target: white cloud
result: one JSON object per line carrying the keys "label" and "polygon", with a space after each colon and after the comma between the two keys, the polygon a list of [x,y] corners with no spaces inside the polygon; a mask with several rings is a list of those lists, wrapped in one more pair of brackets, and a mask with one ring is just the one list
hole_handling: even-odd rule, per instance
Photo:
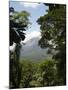
{"label": "white cloud", "polygon": [[14,42],[13,45],[9,47],[9,50],[13,52],[14,52],[16,44]]}
{"label": "white cloud", "polygon": [[40,5],[37,3],[28,3],[20,2],[20,5],[24,5],[24,7],[30,7],[35,8]]}
{"label": "white cloud", "polygon": [[[31,32],[27,34],[26,33],[26,37],[24,41],[21,41],[21,45],[23,43],[25,43],[29,40],[36,37],[41,38],[41,34],[40,31],[33,31]],[[13,43],[13,45],[9,47],[9,50],[13,52],[14,52],[16,44],[17,43]]]}
{"label": "white cloud", "polygon": [[31,32],[27,34],[26,33],[26,37],[24,41],[23,42],[25,43],[29,40],[35,37],[39,37],[40,38],[41,37],[41,33],[38,31],[33,31]]}

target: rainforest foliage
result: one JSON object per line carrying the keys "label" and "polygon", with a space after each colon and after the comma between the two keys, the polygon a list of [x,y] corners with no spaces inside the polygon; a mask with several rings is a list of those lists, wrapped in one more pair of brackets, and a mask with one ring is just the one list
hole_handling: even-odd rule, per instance
{"label": "rainforest foliage", "polygon": [[20,80],[21,76],[20,78],[21,74],[21,70],[19,69],[21,69],[19,63],[19,59],[21,46],[20,42],[24,40],[25,38],[25,33],[22,31],[26,31],[26,28],[27,30],[29,23],[30,25],[29,18],[30,14],[28,12],[24,11],[19,12],[15,11],[13,7],[10,7],[9,10],[9,22],[10,26],[9,31],[10,39],[10,43],[9,43],[11,47],[13,44],[14,43],[16,43],[15,51],[14,52],[14,56],[13,54],[10,50],[10,71],[9,75],[10,73],[9,77],[10,81],[9,83],[10,87],[12,87],[11,84],[14,85],[14,89],[15,87],[18,88],[19,86]]}
{"label": "rainforest foliage", "polygon": [[[20,41],[25,39],[25,34],[22,32],[27,29],[28,25],[30,24],[29,19],[30,14],[29,13],[25,11],[19,12],[14,11],[14,9],[12,8],[10,8],[10,45],[12,45],[14,41],[16,43],[16,47],[14,52],[11,52],[10,50],[10,84],[10,88],[21,88],[38,87],[51,86],[55,86],[66,85],[66,7],[65,5],[53,4],[45,4],[43,5],[47,5],[49,8],[47,12],[48,13],[44,15],[39,17],[38,18],[37,22],[40,27],[41,34],[41,38],[38,43],[39,46],[44,49],[44,48],[48,48],[48,54],[50,54],[50,53],[53,55],[52,59],[47,59],[41,60],[38,62],[34,62],[30,60],[19,60],[21,46]],[[55,53],[52,53],[52,51],[53,49]]]}
{"label": "rainforest foliage", "polygon": [[43,48],[47,48],[48,46],[49,50],[49,54],[52,50],[53,48],[56,52],[53,56],[53,57],[57,62],[58,76],[58,77],[61,82],[61,79],[63,83],[66,84],[66,7],[65,5],[53,4],[44,4],[49,6],[49,10],[48,11],[47,10],[48,14],[44,14],[46,15],[40,17],[37,21],[40,26],[41,32],[41,36],[42,36],[40,40],[39,41],[39,45]]}

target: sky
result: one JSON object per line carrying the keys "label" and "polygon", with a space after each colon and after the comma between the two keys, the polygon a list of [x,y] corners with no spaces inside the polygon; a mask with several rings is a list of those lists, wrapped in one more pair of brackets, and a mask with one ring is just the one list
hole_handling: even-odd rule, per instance
{"label": "sky", "polygon": [[[29,30],[26,30],[25,34],[26,32],[26,39],[29,33],[30,34],[32,34],[32,35],[29,36],[33,37],[32,36],[34,37],[35,34],[35,36],[40,35],[39,31],[40,33],[40,26],[36,23],[38,22],[36,22],[39,17],[42,16],[47,13],[46,10],[48,10],[48,6],[45,6],[42,2],[41,4],[37,3],[26,2],[20,1],[10,1],[10,7],[14,7],[15,10],[20,12],[21,11],[25,10],[30,13],[31,17],[30,15],[30,22],[32,23],[31,26],[27,29]],[[33,32],[34,34],[33,36]]]}
{"label": "sky", "polygon": [[26,42],[30,39],[34,37],[40,37],[41,33],[40,35],[40,26],[36,23],[38,22],[36,22],[39,17],[45,15],[43,14],[47,14],[46,10],[48,10],[48,6],[46,6],[42,3],[34,3],[30,2],[16,1],[10,1],[10,2],[9,6],[14,8],[16,12],[17,10],[19,12],[24,10],[30,13],[30,22],[32,23],[31,26],[29,26],[28,30],[26,30],[25,34],[26,32],[26,37],[24,41],[22,42]]}

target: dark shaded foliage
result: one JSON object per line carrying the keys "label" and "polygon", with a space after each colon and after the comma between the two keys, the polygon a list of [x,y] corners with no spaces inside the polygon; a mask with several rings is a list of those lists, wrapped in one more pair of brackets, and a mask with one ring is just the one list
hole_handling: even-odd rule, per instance
{"label": "dark shaded foliage", "polygon": [[[26,39],[25,38],[25,36],[23,32],[21,34],[20,32],[20,28],[22,31],[26,29],[23,29],[27,26],[25,25],[21,25],[21,24],[14,21],[15,20],[10,20],[9,24],[10,22],[10,45],[14,44],[13,43],[13,42],[18,43],[22,40]],[[11,13],[12,12],[13,13],[14,12],[14,8],[10,7],[9,12]],[[13,29],[16,28],[18,30]]]}
{"label": "dark shaded foliage", "polygon": [[47,12],[49,12],[43,16],[40,17],[37,21],[40,26],[41,32],[41,36],[42,36],[40,40],[39,41],[39,45],[43,48],[48,48],[46,47],[50,48],[50,51],[48,51],[49,54],[52,50],[53,49],[58,52],[54,53],[53,57],[58,63],[57,62],[58,73],[58,77],[62,84],[63,83],[65,86],[66,82],[66,5],[61,4],[63,5],[57,4],[43,4],[46,5],[50,8],[49,9]]}
{"label": "dark shaded foliage", "polygon": [[[25,38],[25,33],[22,31],[25,31],[27,29],[29,22],[29,18],[28,20],[29,14],[29,13],[25,11],[20,12],[16,12],[13,7],[10,7],[9,12],[9,25],[10,23],[9,33],[10,37],[9,35],[10,41],[10,46],[14,44],[12,43],[16,43],[15,51],[13,52],[10,51],[10,65],[9,80],[10,80],[9,85],[10,88],[19,88],[21,78],[21,74],[22,66],[21,68],[19,59],[21,46],[20,42],[22,39],[22,42]],[[21,20],[19,19],[22,18]]]}

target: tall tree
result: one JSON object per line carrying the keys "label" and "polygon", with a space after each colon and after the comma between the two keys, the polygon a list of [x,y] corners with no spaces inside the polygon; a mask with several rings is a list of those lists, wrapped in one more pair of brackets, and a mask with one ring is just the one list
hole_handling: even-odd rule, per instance
{"label": "tall tree", "polygon": [[43,16],[40,17],[37,21],[40,26],[41,32],[41,39],[39,41],[39,45],[43,48],[49,48],[50,50],[55,49],[53,50],[57,51],[53,56],[57,62],[58,75],[58,79],[59,78],[61,83],[64,85],[66,84],[66,5],[52,4],[43,4],[46,5],[50,8],[49,9],[47,12],[49,12]]}
{"label": "tall tree", "polygon": [[18,64],[20,64],[19,61],[20,52],[21,46],[20,41],[25,39],[25,33],[22,31],[25,31],[28,27],[29,23],[30,25],[29,18],[30,14],[28,12],[24,11],[19,12],[15,11],[13,7],[10,7],[9,12],[9,18],[10,28],[9,32],[10,36],[10,46],[14,44],[12,43],[16,43],[16,46],[15,51],[13,57],[11,53],[10,54],[10,88],[18,88],[20,83],[21,73],[21,66]]}
{"label": "tall tree", "polygon": [[12,7],[10,7],[9,11],[10,15],[9,13],[10,17],[9,20],[10,18],[9,24],[10,22],[10,45],[14,44],[13,43],[13,42],[18,43],[22,40],[26,39],[25,38],[25,35],[23,31],[25,31],[28,27],[29,23],[30,25],[29,18],[30,14],[28,12],[24,11],[18,12],[13,10],[15,9]]}

